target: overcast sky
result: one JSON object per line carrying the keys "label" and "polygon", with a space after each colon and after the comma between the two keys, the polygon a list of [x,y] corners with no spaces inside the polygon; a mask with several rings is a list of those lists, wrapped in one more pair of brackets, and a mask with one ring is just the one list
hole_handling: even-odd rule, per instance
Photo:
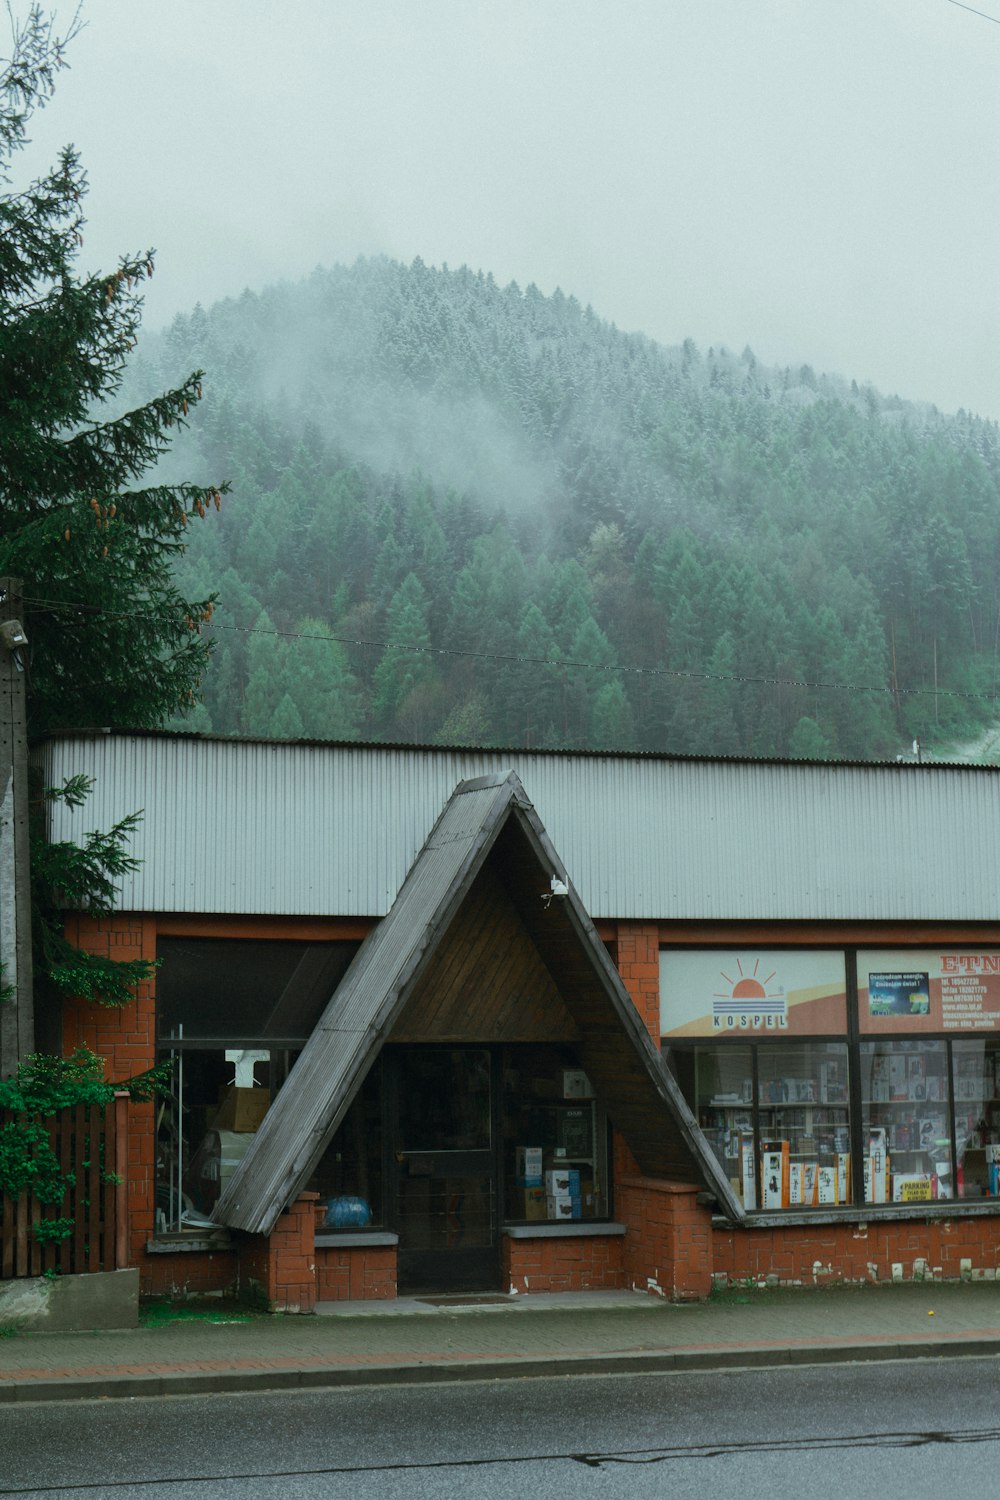
{"label": "overcast sky", "polygon": [[[751,347],[765,363],[808,363],[911,397],[1000,418],[1000,25],[948,0],[82,0],[83,30],[19,170],[41,167],[65,141],[79,146],[91,180],[83,269],[110,268],[120,252],[157,247],[157,272],[147,297],[147,326],[159,327],[179,311],[367,253],[492,271],[498,281],[561,288],[624,328],[666,341]],[[982,0],[975,8],[1000,19],[1000,0]],[[73,4],[53,0],[59,18],[70,21]]]}

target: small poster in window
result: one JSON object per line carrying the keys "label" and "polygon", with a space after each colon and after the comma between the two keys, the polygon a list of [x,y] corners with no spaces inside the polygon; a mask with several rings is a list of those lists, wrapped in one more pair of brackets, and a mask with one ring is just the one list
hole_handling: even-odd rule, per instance
{"label": "small poster in window", "polygon": [[926,1017],[930,1010],[930,985],[928,971],[870,973],[868,986],[869,1014],[874,1017],[895,1016]]}

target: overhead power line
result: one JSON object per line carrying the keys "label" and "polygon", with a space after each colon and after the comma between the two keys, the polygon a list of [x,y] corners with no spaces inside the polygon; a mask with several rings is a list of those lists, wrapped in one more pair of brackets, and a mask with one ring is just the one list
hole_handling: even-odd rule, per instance
{"label": "overhead power line", "polygon": [[995,16],[984,12],[964,3],[963,0],[949,0],[950,3],[971,13],[995,24],[1000,25],[1000,17]]}
{"label": "overhead power line", "polygon": [[[313,640],[346,646],[427,656],[475,660],[513,665],[567,669],[677,680],[765,686],[879,695],[890,699],[925,695],[969,701],[988,701],[996,697],[992,691],[972,692],[931,686],[894,689],[886,686],[748,674],[717,674],[701,671],[655,666],[598,663],[563,657],[553,658],[521,654],[429,646],[316,632],[285,631],[226,623],[213,619],[204,629],[290,640]],[[26,597],[25,603],[48,612],[69,612],[90,617],[95,615],[114,618],[141,618],[140,612],[110,610],[95,606]]]}

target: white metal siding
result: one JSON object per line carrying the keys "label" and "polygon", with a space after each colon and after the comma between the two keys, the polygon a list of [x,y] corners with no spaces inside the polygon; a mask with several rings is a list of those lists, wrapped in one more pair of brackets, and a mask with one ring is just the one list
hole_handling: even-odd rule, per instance
{"label": "white metal siding", "polygon": [[459,780],[514,769],[591,915],[628,918],[761,919],[995,920],[998,916],[996,858],[1000,840],[1000,771],[932,766],[835,766],[366,747],[288,745],[175,737],[95,734],[52,741],[44,747],[45,776],[50,785],[81,771],[95,779],[94,792],[81,811],[53,808],[51,837],[72,839],[142,808],[144,817],[132,848],[143,863],[123,884],[119,908],[139,911],[381,916],[388,910],[410,866]]}

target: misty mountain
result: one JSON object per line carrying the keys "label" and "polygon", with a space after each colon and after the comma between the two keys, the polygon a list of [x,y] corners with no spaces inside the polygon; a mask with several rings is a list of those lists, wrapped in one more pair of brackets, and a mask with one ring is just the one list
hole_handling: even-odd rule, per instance
{"label": "misty mountain", "polygon": [[128,395],[143,396],[197,366],[206,369],[205,397],[166,463],[171,474],[234,481],[221,514],[193,526],[179,570],[194,596],[218,589],[214,660],[189,726],[222,733],[726,753],[871,757],[894,755],[913,738],[940,743],[995,718],[1000,591],[1000,436],[997,426],[961,412],[953,417],[810,369],[765,369],[748,350],[669,348],[617,329],[569,296],[499,285],[479,272],[366,260],[195,311],[145,343],[128,376]]}

